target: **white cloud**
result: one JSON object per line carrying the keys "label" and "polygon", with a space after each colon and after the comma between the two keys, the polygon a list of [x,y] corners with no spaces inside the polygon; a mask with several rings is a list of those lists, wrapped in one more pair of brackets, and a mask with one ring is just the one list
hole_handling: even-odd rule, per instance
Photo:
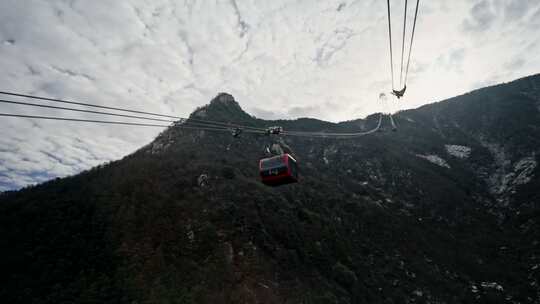
{"label": "white cloud", "polygon": [[[97,1],[69,0],[5,0],[0,3],[0,75],[1,89],[186,116],[196,107],[205,104],[218,92],[229,92],[250,112],[263,118],[289,118],[308,116],[335,121],[354,119],[381,110],[376,98],[379,93],[390,89],[386,10],[384,1],[260,1],[238,0],[198,1],[139,0]],[[540,46],[537,23],[540,5],[537,1],[500,0],[456,1],[443,0],[434,2],[421,1],[406,98],[393,105],[394,109],[414,107],[453,96],[475,88],[482,84],[508,80],[538,72],[540,65]],[[125,155],[150,141],[161,130],[140,128],[102,126],[0,118],[0,187],[18,187],[46,176],[64,176]],[[402,1],[392,0],[395,51],[399,52]],[[56,112],[0,104],[0,112],[52,114]],[[71,117],[96,117],[91,115],[67,113]],[[408,16],[414,13],[411,5]]]}

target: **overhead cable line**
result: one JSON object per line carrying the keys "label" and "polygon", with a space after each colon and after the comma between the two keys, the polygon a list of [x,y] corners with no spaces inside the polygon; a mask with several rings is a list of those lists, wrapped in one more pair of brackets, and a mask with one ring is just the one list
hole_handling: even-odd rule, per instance
{"label": "overhead cable line", "polygon": [[176,121],[170,120],[154,118],[139,116],[120,114],[104,112],[88,110],[79,109],[63,107],[53,106],[40,104],[21,102],[0,99],[0,103],[4,103],[11,104],[31,106],[36,107],[56,109],[63,110],[88,113],[94,114],[114,116],[121,117],[132,118],[146,120],[165,122],[169,122],[172,123]]}
{"label": "overhead cable line", "polygon": [[405,79],[404,83],[406,83],[408,74],[409,66],[411,55],[413,43],[415,31],[417,17],[418,13],[419,3],[420,0],[417,0],[417,2],[415,10],[415,14],[414,19],[413,26],[410,43],[409,50],[408,58],[407,63],[405,75]]}
{"label": "overhead cable line", "polygon": [[401,56],[400,77],[399,86],[401,87],[397,91],[395,87],[394,74],[393,57],[392,38],[391,15],[391,11],[390,0],[387,0],[388,29],[389,38],[390,54],[390,61],[392,85],[392,94],[396,96],[398,99],[403,97],[407,87],[408,74],[411,56],[418,13],[419,5],[419,0],[417,0],[416,5],[412,31],[411,32],[411,37],[408,49],[409,52],[405,69],[404,68],[405,51],[406,47],[405,44],[405,40],[407,24],[407,18],[408,2],[409,1],[405,0],[403,23],[403,30],[402,41]]}
{"label": "overhead cable line", "polygon": [[296,136],[311,137],[334,138],[344,137],[347,138],[359,137],[371,134],[376,132],[380,129],[382,122],[383,115],[384,114],[380,113],[377,125],[372,129],[367,131],[350,133],[340,133],[318,132],[312,132],[290,131],[284,131],[284,135]]}
{"label": "overhead cable line", "polygon": [[[130,115],[106,112],[55,106],[40,104],[0,99],[0,103],[4,103],[62,110],[112,116],[171,123],[178,127],[186,129],[209,130],[213,131],[216,130],[230,132],[233,127],[242,128],[245,133],[267,134],[268,130],[259,128],[242,126],[237,124],[188,118],[183,118],[171,115],[157,114],[162,117],[170,117],[179,118],[179,121],[147,117],[136,115]],[[31,118],[36,119],[57,120],[109,124],[139,126],[154,127],[168,127],[171,125],[166,125],[118,121],[112,121],[61,117],[2,113],[0,116],[8,117]],[[356,137],[370,134],[376,132],[380,127],[382,119],[382,114],[380,114],[378,125],[373,129],[365,132],[347,133],[309,132],[301,131],[289,131],[283,132],[283,135],[310,137]],[[135,113],[151,114],[152,115],[157,113],[147,112],[96,105],[62,100],[58,100],[59,102],[96,107],[97,108],[120,110]],[[42,97],[15,93],[4,92],[0,91],[0,94],[37,99],[58,101],[56,99]]]}
{"label": "overhead cable line", "polygon": [[[124,125],[133,126],[156,127],[160,127],[164,128],[171,127],[169,125],[138,123],[131,122],[113,121],[94,120],[62,117],[45,116],[31,115],[15,114],[9,113],[0,113],[0,116],[5,117],[26,118],[37,119],[52,120],[56,120],[78,122],[96,123],[107,124]],[[174,126],[184,129],[202,130],[213,131],[217,131],[230,132],[230,130],[226,128],[222,128],[216,127],[215,128],[209,127],[194,126],[188,125],[178,124]],[[245,132],[256,133],[263,133],[250,130],[245,130]]]}
{"label": "overhead cable line", "polygon": [[404,15],[403,28],[402,40],[401,59],[400,78],[400,87],[404,86],[402,81],[403,79],[403,67],[404,59],[405,39],[406,30],[407,10],[407,6],[408,1],[406,0],[405,1]]}
{"label": "overhead cable line", "polygon": [[[12,101],[8,100],[0,99],[0,103],[14,104],[19,105],[32,106],[36,107],[47,108],[70,111],[87,113],[120,117],[145,120],[164,122],[174,123],[178,121],[172,120],[160,119],[141,116],[129,115],[113,113],[97,111],[79,109],[64,107],[53,106],[40,104]],[[213,127],[227,129],[226,127],[216,126],[212,124],[208,124],[189,120],[190,119],[181,120],[183,124],[187,124],[196,126],[209,127]]]}
{"label": "overhead cable line", "polygon": [[33,115],[13,114],[9,113],[0,113],[0,116],[6,117],[29,118],[35,119],[56,120],[82,122],[99,123],[108,124],[127,125],[134,126],[157,127],[169,127],[169,125],[148,124],[138,123],[127,122],[109,121],[96,120],[84,119],[71,118],[61,117],[43,116]]}
{"label": "overhead cable line", "polygon": [[392,84],[392,90],[396,89],[395,88],[394,83],[394,79],[393,60],[393,56],[392,41],[391,22],[390,2],[390,0],[387,0],[387,9],[388,21],[389,39],[390,59],[391,74]]}
{"label": "overhead cable line", "polygon": [[148,115],[175,119],[183,121],[189,121],[218,125],[225,127],[237,127],[245,129],[249,129],[253,130],[264,131],[265,129],[256,127],[246,126],[224,122],[190,118],[186,118],[178,116],[168,115],[150,112],[129,109],[116,107],[105,106],[62,99],[45,97],[26,94],[17,93],[4,91],[0,91],[0,94],[4,95],[20,97],[33,99],[42,100],[75,105],[97,108],[111,110],[127,112],[131,113]]}
{"label": "overhead cable line", "polygon": [[104,109],[120,111],[128,112],[132,113],[149,115],[177,119],[182,119],[182,117],[167,115],[149,112],[143,111],[133,110],[122,108],[106,106],[97,105],[95,104],[85,103],[61,99],[44,97],[32,95],[16,93],[3,91],[0,91],[0,94],[5,95],[35,99],[63,103],[91,107]]}

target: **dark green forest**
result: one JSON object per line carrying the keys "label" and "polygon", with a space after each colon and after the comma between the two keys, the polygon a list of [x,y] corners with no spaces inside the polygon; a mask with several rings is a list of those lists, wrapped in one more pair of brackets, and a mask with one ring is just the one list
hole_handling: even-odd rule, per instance
{"label": "dark green forest", "polygon": [[[539,303],[540,295],[540,98],[540,74],[472,92],[454,98],[395,114],[398,132],[382,131],[369,136],[348,139],[283,137],[284,142],[292,148],[300,170],[300,183],[272,188],[259,183],[258,162],[269,139],[263,135],[244,133],[239,138],[212,132],[182,129],[180,124],[166,130],[151,143],[123,159],[104,164],[77,175],[10,192],[0,193],[0,297],[3,303],[409,303]],[[336,124],[313,119],[265,121],[246,114],[230,94],[219,94],[210,104],[193,112],[191,118],[233,122],[260,127],[279,125],[285,129],[328,132],[352,132],[370,129],[377,123],[378,115]],[[208,174],[208,184],[200,186],[196,179],[202,174]]]}

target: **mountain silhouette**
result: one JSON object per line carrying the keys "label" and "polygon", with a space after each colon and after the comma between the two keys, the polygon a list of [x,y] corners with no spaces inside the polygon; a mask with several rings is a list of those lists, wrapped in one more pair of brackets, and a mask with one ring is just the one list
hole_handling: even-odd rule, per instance
{"label": "mountain silhouette", "polygon": [[[77,175],[10,192],[0,193],[0,297],[4,303],[538,303],[540,292],[540,168],[540,74],[478,90],[454,98],[395,114],[398,132],[386,130],[366,136],[346,139],[281,136],[283,143],[290,146],[299,164],[300,183],[273,188],[261,184],[258,175],[258,160],[264,156],[264,147],[273,140],[266,135],[245,133],[236,138],[227,133],[182,129],[180,123],[162,132],[154,141],[120,160],[104,164]],[[332,132],[358,132],[372,129],[378,123],[378,115],[337,124],[314,119],[265,121],[246,114],[230,94],[220,93],[207,105],[192,112],[191,118],[262,127],[280,125],[286,130]]]}

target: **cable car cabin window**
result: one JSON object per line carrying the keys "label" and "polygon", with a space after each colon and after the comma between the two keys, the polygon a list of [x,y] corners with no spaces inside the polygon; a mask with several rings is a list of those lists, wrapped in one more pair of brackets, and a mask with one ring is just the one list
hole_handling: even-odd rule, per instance
{"label": "cable car cabin window", "polygon": [[288,154],[284,154],[282,155],[264,159],[260,160],[260,175],[263,183],[272,186],[277,186],[285,184],[297,182],[298,173],[296,161]]}
{"label": "cable car cabin window", "polygon": [[261,172],[260,172],[262,177],[275,176],[285,174],[287,174],[288,170],[287,164],[285,163],[283,155],[270,158],[261,160]]}
{"label": "cable car cabin window", "polygon": [[281,156],[277,156],[273,157],[261,160],[261,169],[264,170],[282,167],[287,165],[283,162],[283,157]]}

